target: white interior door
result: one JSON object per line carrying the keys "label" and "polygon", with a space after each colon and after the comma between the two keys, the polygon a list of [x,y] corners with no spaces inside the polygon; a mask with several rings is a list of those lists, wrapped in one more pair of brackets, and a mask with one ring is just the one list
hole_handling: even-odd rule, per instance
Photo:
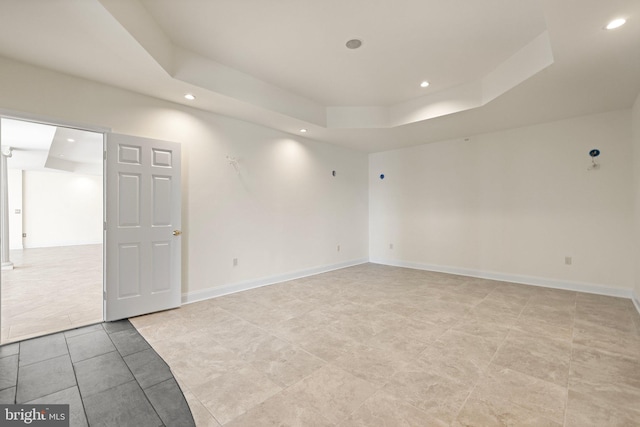
{"label": "white interior door", "polygon": [[181,176],[180,167],[181,161],[180,144],[116,134],[107,134],[106,182],[106,228],[105,245],[106,257],[105,280],[105,320],[110,321],[181,306]]}

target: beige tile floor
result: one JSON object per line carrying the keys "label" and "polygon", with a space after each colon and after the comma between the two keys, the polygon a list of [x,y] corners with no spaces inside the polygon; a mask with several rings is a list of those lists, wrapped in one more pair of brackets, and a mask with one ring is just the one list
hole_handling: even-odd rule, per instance
{"label": "beige tile floor", "polygon": [[15,266],[14,270],[5,270],[1,272],[1,328],[0,343],[8,343],[103,321],[102,306],[102,245],[80,245],[63,247],[37,248],[11,251],[11,260]]}
{"label": "beige tile floor", "polygon": [[186,395],[198,426],[370,426],[640,426],[640,318],[630,300],[370,264],[366,264],[192,304],[174,310],[136,318],[131,321],[172,368]]}

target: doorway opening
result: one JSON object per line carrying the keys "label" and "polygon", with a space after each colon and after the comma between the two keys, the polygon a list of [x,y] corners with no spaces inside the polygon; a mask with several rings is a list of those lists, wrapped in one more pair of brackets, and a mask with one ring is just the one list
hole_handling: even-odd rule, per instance
{"label": "doorway opening", "polygon": [[2,152],[0,212],[2,219],[2,269],[0,275],[0,344],[8,343],[103,321],[104,235],[104,191],[103,168],[104,137],[102,133],[16,119],[0,117],[0,137]]}

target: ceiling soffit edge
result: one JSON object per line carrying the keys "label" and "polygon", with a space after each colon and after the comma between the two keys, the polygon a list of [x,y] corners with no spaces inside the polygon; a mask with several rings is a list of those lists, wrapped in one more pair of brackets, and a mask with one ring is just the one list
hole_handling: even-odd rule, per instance
{"label": "ceiling soffit edge", "polygon": [[552,64],[553,56],[549,35],[546,30],[488,73],[476,80],[390,106],[325,106],[188,50],[175,46],[138,0],[124,3],[117,0],[98,0],[108,11],[172,78],[239,101],[250,104],[258,108],[317,126],[332,129],[394,128],[480,107],[520,84]]}
{"label": "ceiling soffit edge", "polygon": [[98,0],[106,10],[137,42],[170,76],[174,71],[174,46],[172,42],[162,29],[149,14],[141,3],[137,0],[130,0],[125,2],[118,0]]}

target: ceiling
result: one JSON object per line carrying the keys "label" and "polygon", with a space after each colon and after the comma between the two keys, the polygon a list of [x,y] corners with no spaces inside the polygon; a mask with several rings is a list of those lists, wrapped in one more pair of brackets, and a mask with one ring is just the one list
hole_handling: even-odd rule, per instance
{"label": "ceiling", "polygon": [[46,171],[78,173],[101,176],[103,172],[103,135],[99,133],[26,121],[2,118],[0,124],[2,148],[5,153],[11,148],[11,155],[7,160],[8,169],[15,169],[33,171]]}
{"label": "ceiling", "polygon": [[[299,135],[300,129],[307,129],[305,137],[369,152],[381,151],[587,114],[631,107],[640,90],[640,2],[636,0],[216,0],[3,0],[0,15],[0,55],[11,58]],[[607,32],[603,27],[617,16],[627,18],[627,25]],[[360,49],[349,50],[344,43],[353,38],[363,40]],[[188,102],[182,96],[192,92],[197,98]],[[428,87],[419,86],[426,79]]]}

